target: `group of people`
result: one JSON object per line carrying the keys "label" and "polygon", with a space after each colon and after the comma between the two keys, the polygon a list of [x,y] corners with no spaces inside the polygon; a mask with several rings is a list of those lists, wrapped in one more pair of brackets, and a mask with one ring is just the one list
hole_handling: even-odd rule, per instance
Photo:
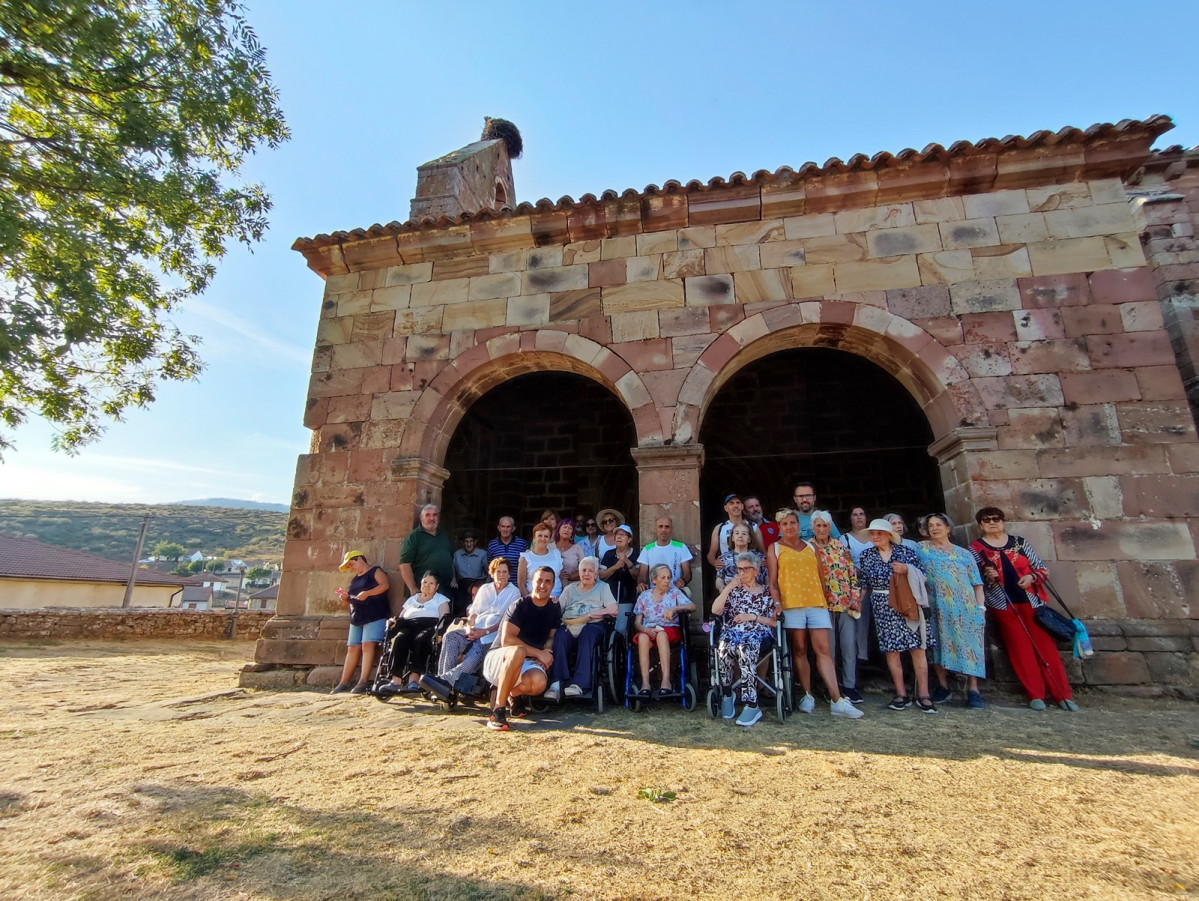
{"label": "group of people", "polygon": [[[1032,611],[1046,602],[1046,568],[1023,537],[1007,535],[1003,511],[990,507],[977,512],[981,535],[967,550],[950,541],[954,523],[942,512],[920,519],[921,542],[906,538],[903,518],[894,513],[870,521],[863,507],[852,508],[850,529],[843,536],[829,512],[818,509],[815,488],[803,481],[794,487],[793,503],[767,520],[759,497],[730,494],[723,500],[727,519],[712,530],[706,561],[713,567],[717,593],[710,612],[722,620],[713,682],[721,687],[720,715],[748,728],[762,718],[752,673],[781,620],[801,692],[799,712],[815,712],[811,654],[835,716],[860,719],[863,698],[857,688],[858,660],[867,658],[870,632],[885,657],[895,692],[888,709],[932,712],[952,695],[950,672],[966,677],[968,707],[984,707],[978,680],[985,676],[984,630],[988,608],[1032,708],[1045,710],[1047,700],[1068,710],[1077,710],[1054,640],[1035,623]],[[485,550],[470,531],[456,552],[439,526],[439,509],[430,503],[420,511],[420,524],[402,544],[399,571],[408,599],[393,611],[387,574],[358,551],[347,551],[341,569],[355,574],[344,596],[350,607],[349,650],[336,692],[367,692],[380,645],[390,628],[398,669],[381,693],[429,693],[448,700],[464,678],[480,673],[497,691],[488,726],[502,731],[531,695],[550,699],[592,697],[594,657],[603,634],[602,620],[630,607],[640,680],[633,690],[651,698],[674,691],[671,651],[682,638],[678,614],[697,609],[690,596],[693,557],[686,544],[675,539],[670,516],[656,519],[654,540],[638,549],[632,529],[614,508],[568,518],[547,510],[525,541],[511,516],[503,516]],[[438,625],[453,615],[433,673],[414,668],[429,657]],[[916,687],[909,692],[900,655],[909,654]],[[651,685],[651,654],[659,656],[660,684]]]}

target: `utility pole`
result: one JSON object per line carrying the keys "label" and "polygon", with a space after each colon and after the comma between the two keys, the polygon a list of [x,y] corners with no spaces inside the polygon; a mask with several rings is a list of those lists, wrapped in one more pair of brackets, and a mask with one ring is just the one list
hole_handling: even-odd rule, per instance
{"label": "utility pole", "polygon": [[145,514],[143,520],[132,562],[131,569],[122,604],[122,608],[129,608],[131,604],[135,578],[151,514]]}

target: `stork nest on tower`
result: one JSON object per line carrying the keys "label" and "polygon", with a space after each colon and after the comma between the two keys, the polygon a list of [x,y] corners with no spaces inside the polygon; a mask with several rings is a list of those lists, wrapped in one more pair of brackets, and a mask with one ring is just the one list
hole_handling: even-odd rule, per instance
{"label": "stork nest on tower", "polygon": [[511,122],[502,118],[485,117],[485,122],[481,140],[499,139],[504,141],[510,159],[518,159],[523,153],[523,142],[518,128]]}

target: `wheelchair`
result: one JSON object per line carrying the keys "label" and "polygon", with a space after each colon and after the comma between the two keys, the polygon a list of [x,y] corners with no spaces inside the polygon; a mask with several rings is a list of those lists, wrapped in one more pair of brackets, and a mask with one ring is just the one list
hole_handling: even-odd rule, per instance
{"label": "wheelchair", "polygon": [[[639,677],[637,653],[633,638],[635,631],[635,617],[629,612],[622,628],[614,628],[608,650],[608,684],[614,701],[637,712],[652,702],[650,697],[638,694]],[[659,701],[679,703],[684,710],[694,710],[698,703],[698,674],[691,647],[690,614],[681,611],[678,615],[678,624],[683,637],[678,644],[672,646],[672,660],[675,670],[674,688],[668,692],[660,692]],[[652,650],[650,683],[661,682],[661,663],[657,656],[657,650]]]}
{"label": "wheelchair", "polygon": [[[397,647],[398,625],[389,624],[380,651],[375,673],[368,693],[385,704],[395,697],[401,697],[407,695],[381,690],[391,683],[391,674],[404,675],[418,670],[424,672],[435,671],[440,647],[440,640],[453,620],[452,612],[441,617],[434,626],[428,627],[432,634],[424,641],[425,629],[412,641],[413,646],[402,660],[398,659],[402,649]],[[427,654],[421,653],[418,648],[423,643],[428,649]]]}
{"label": "wheelchair", "polygon": [[[617,701],[618,697],[613,690],[610,675],[612,639],[616,632],[616,618],[607,616],[597,622],[603,627],[603,636],[597,641],[592,658],[591,678],[592,682],[592,691],[574,698],[568,698],[563,695],[556,702],[542,697],[530,698],[533,713],[544,713],[552,707],[571,701],[591,701],[597,713],[603,713],[608,706]],[[553,682],[553,676],[547,673],[547,686]],[[575,662],[572,655],[571,662]]]}
{"label": "wheelchair", "polygon": [[[735,698],[748,677],[755,680],[759,697],[757,706],[764,707],[772,700],[779,723],[784,723],[792,711],[792,670],[790,645],[780,617],[773,634],[762,643],[758,668],[751,674],[741,673],[732,686]],[[718,657],[718,647],[720,634],[725,625],[722,617],[716,616],[704,625],[708,638],[710,685],[706,698],[708,712],[713,719],[720,717],[721,709],[722,687],[719,680]]]}

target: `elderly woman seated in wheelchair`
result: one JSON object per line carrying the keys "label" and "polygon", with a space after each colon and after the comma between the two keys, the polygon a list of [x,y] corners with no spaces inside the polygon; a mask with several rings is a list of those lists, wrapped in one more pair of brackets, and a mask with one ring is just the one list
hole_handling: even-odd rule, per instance
{"label": "elderly woman seated in wheelchair", "polygon": [[[562,627],[555,632],[553,643],[553,662],[550,675],[551,684],[542,697],[556,703],[561,697],[570,698],[591,697],[595,688],[597,654],[605,638],[604,617],[616,617],[618,610],[617,603],[608,585],[598,579],[599,559],[593,556],[586,556],[579,561],[577,571],[578,581],[568,583],[558,600],[562,609]],[[575,661],[572,668],[568,657],[575,650]]]}
{"label": "elderly woman seated in wheelchair", "polygon": [[[713,615],[721,618],[720,632],[716,647],[716,661],[720,690],[720,714],[726,720],[732,720],[736,714],[734,688],[739,670],[744,707],[735,724],[750,728],[761,719],[762,714],[758,704],[757,669],[764,650],[774,640],[777,624],[776,605],[768,589],[757,581],[759,565],[757,555],[746,552],[738,555],[736,562],[736,579],[728,583],[713,603],[711,610]],[[710,709],[715,710],[713,696],[709,700]],[[776,676],[780,668],[776,660]]]}

